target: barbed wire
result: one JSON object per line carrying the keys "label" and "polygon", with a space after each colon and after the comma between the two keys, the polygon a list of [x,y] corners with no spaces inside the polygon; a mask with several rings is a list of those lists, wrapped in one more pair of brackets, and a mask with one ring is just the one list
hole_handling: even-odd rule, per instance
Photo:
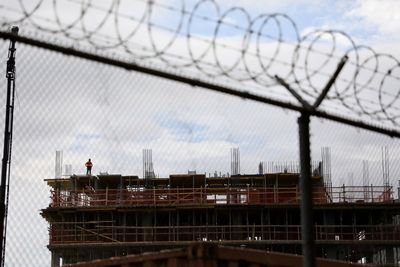
{"label": "barbed wire", "polygon": [[[399,101],[400,93],[400,61],[392,55],[379,53],[370,47],[358,44],[344,31],[316,29],[301,34],[295,22],[288,15],[279,13],[265,14],[254,16],[241,7],[232,7],[225,10],[214,0],[173,1],[141,0],[127,1],[119,0],[99,1],[85,0],[44,0],[28,1],[19,0],[12,2],[8,1],[0,6],[3,16],[1,23],[2,29],[13,24],[22,24],[35,31],[50,36],[57,36],[68,45],[89,47],[97,51],[117,53],[130,62],[142,62],[159,65],[168,70],[172,69],[193,74],[198,78],[223,80],[258,90],[262,88],[268,94],[281,99],[296,101],[288,95],[276,81],[275,75],[279,75],[290,86],[303,97],[312,101],[316,100],[342,58],[349,57],[343,70],[339,75],[321,107],[340,112],[348,116],[350,111],[353,116],[361,118],[367,117],[386,126],[400,127]],[[24,27],[20,33],[24,34]]]}

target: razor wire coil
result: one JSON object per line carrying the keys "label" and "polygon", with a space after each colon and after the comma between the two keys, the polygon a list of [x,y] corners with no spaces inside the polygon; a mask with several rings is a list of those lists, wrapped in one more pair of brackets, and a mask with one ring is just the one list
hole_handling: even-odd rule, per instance
{"label": "razor wire coil", "polygon": [[[357,116],[366,116],[374,120],[396,127],[400,126],[399,100],[400,96],[400,62],[394,56],[377,52],[370,47],[357,44],[349,35],[342,31],[317,29],[301,34],[295,22],[288,15],[279,13],[263,14],[253,16],[246,9],[239,7],[232,7],[225,10],[214,0],[195,0],[191,3],[181,0],[171,3],[154,0],[141,0],[131,1],[111,0],[101,3],[90,0],[43,0],[29,1],[19,0],[13,4],[4,3],[0,9],[18,15],[17,20],[4,16],[0,26],[4,28],[12,24],[24,23],[38,32],[59,37],[65,41],[74,42],[92,49],[96,52],[117,51],[128,60],[158,65],[168,70],[174,69],[207,79],[219,79],[255,88],[264,88],[265,93],[286,99],[289,95],[279,87],[274,77],[278,74],[289,85],[300,94],[310,100],[317,99],[323,86],[332,74],[338,62],[346,55],[349,59],[344,69],[339,75],[321,108],[336,106]],[[74,12],[61,12],[62,4],[74,9]]]}

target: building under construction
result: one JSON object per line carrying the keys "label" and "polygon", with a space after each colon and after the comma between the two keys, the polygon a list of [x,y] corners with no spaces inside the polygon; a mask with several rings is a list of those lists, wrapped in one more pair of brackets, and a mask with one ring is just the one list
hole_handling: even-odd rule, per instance
{"label": "building under construction", "polygon": [[[183,247],[195,241],[297,254],[301,254],[301,242],[299,173],[293,169],[285,167],[282,171],[270,172],[260,163],[259,174],[249,175],[232,174],[228,175],[210,175],[193,173],[171,175],[166,178],[156,178],[151,168],[145,171],[144,178],[114,174],[105,174],[93,176],[81,175],[72,175],[67,178],[45,179],[51,188],[50,206],[42,210],[42,215],[49,223],[49,243],[48,247],[52,254],[52,266],[83,261]],[[400,203],[394,199],[393,190],[390,186],[349,186],[333,187],[324,181],[321,164],[317,164],[313,169],[314,236],[317,247],[317,256],[328,258],[355,262],[383,264],[398,264],[400,260]],[[237,157],[234,152],[234,165],[232,169],[237,169]]]}

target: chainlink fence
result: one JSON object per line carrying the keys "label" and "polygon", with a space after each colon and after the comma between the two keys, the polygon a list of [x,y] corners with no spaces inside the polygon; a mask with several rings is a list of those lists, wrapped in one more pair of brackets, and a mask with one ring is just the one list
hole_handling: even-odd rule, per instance
{"label": "chainlink fence", "polygon": [[[5,67],[9,42],[6,27],[13,23],[20,23],[22,37],[16,41],[16,91],[7,230],[6,266],[50,266],[48,222],[41,216],[41,211],[50,205],[50,190],[44,179],[85,173],[84,164],[90,157],[94,164],[92,172],[143,176],[143,149],[151,149],[155,177],[167,177],[173,173],[204,173],[208,176],[228,176],[231,171],[231,148],[240,148],[240,174],[257,174],[260,161],[273,171],[292,167],[299,171],[299,144],[297,119],[304,108],[276,78],[278,74],[309,103],[314,102],[344,56],[348,58],[342,74],[338,76],[321,107],[311,112],[311,159],[317,161],[327,156],[320,148],[329,149],[329,176],[334,187],[371,185],[392,187],[394,199],[398,199],[397,190],[400,168],[398,85],[398,62],[395,57],[381,54],[357,44],[343,32],[321,31],[301,35],[290,17],[277,15],[255,17],[243,26],[230,23],[229,16],[236,12],[248,19],[243,10],[234,9],[222,12],[213,1],[197,1],[188,6],[172,7],[166,3],[137,1],[137,5],[145,10],[128,16],[119,1],[110,1],[109,8],[89,1],[78,5],[73,0],[63,3],[82,15],[65,21],[59,9],[44,0],[30,6],[23,2],[7,5],[0,45],[1,64]],[[125,32],[111,36],[104,35],[114,18],[120,18],[117,28],[123,32],[122,21],[133,22],[138,29],[130,34]],[[112,11],[110,17],[97,18],[96,25],[87,22],[88,17],[106,13]],[[153,15],[166,11],[164,18],[171,20],[172,26],[164,25],[160,17]],[[326,35],[329,41],[345,38],[340,44],[325,47]],[[227,34],[242,33],[241,38],[228,43]],[[0,105],[5,103],[5,78],[0,96]],[[210,25],[205,34],[196,21]],[[62,151],[58,165],[62,170],[57,170],[56,151]],[[274,48],[270,54],[261,52],[269,45]],[[271,21],[279,27],[268,33]],[[216,12],[205,16],[202,12],[211,8]],[[1,123],[5,115],[5,107],[0,109]],[[44,18],[49,12],[57,17]],[[172,20],[174,14],[182,16]],[[179,57],[179,49],[185,50]],[[178,38],[185,36],[185,42]]]}

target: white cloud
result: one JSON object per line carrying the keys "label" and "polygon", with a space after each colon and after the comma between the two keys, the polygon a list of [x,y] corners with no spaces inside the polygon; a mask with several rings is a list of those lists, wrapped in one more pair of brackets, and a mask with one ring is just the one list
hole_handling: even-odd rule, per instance
{"label": "white cloud", "polygon": [[244,7],[249,11],[256,14],[261,13],[272,13],[285,10],[289,8],[302,6],[308,8],[316,9],[322,5],[323,5],[323,2],[318,0],[270,0],[266,1],[254,0],[244,0],[228,1],[218,0],[219,4],[227,8],[234,6]]}
{"label": "white cloud", "polygon": [[400,2],[397,0],[386,0],[382,1],[370,0],[358,0],[355,8],[348,12],[348,16],[356,17],[361,18],[363,23],[365,23],[365,27],[377,27],[379,32],[383,35],[390,35],[394,34],[397,35],[400,30]]}

